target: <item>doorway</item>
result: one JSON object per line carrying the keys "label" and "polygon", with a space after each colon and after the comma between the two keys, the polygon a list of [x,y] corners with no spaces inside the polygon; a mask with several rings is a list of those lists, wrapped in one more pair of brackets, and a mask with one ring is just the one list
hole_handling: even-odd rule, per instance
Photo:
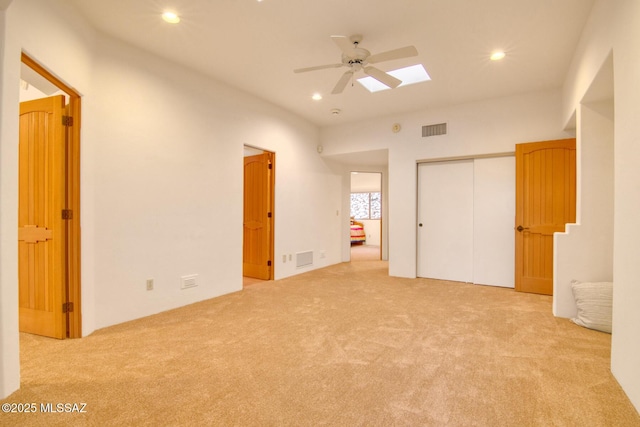
{"label": "doorway", "polygon": [[18,262],[20,331],[56,338],[78,338],[82,336],[81,314],[80,251],[80,125],[81,98],[79,94],[23,52],[21,59],[19,170],[19,257]]}
{"label": "doorway", "polygon": [[367,172],[351,171],[350,196],[350,243],[351,247],[350,256],[350,261],[377,261],[382,259],[382,210],[382,174],[378,172]]}
{"label": "doorway", "polygon": [[274,279],[274,214],[275,160],[275,153],[248,146],[244,146],[243,221],[243,285],[249,285],[261,281]]}

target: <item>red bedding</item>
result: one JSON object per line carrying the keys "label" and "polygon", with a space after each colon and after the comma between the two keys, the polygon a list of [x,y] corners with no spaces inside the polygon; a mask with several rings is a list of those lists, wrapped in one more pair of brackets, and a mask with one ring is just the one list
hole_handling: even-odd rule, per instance
{"label": "red bedding", "polygon": [[365,233],[363,224],[352,220],[351,225],[351,243],[362,243],[366,241],[366,235]]}

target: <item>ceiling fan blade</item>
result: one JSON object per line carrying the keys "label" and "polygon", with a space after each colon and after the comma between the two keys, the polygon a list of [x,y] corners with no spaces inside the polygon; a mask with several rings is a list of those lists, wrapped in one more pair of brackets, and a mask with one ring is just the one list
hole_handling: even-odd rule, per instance
{"label": "ceiling fan blade", "polygon": [[331,37],[335,44],[340,48],[342,52],[348,55],[352,53],[354,48],[354,46],[348,37],[343,36],[339,36],[333,35]]}
{"label": "ceiling fan blade", "polygon": [[294,69],[294,73],[299,73],[312,71],[325,69],[332,68],[338,68],[343,66],[344,64],[340,63],[338,64],[332,64],[317,66],[298,69]]}
{"label": "ceiling fan blade", "polygon": [[350,71],[346,71],[342,76],[336,85],[331,93],[334,94],[338,94],[342,93],[351,78],[354,72]]}
{"label": "ceiling fan blade", "polygon": [[375,63],[397,59],[400,59],[408,57],[417,56],[418,54],[417,49],[413,46],[407,46],[402,48],[401,48],[384,52],[377,54],[372,55],[367,58],[367,63]]}
{"label": "ceiling fan blade", "polygon": [[383,71],[371,66],[364,67],[364,72],[368,75],[379,81],[384,84],[392,88],[395,88],[400,85],[402,81],[390,75]]}

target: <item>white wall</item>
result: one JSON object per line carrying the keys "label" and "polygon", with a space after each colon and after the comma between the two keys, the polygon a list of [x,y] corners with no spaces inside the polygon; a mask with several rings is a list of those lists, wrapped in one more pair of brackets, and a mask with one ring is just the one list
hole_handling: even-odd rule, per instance
{"label": "white wall", "polygon": [[[17,150],[15,146],[2,143],[0,147],[0,194],[2,202],[0,206],[0,305],[1,309],[0,314],[0,397],[4,397],[19,387],[19,355],[18,351],[17,310],[4,310],[5,304],[14,302],[18,300],[17,288],[5,284],[15,284],[17,280],[17,255],[16,251],[17,231],[17,189],[14,185],[17,179],[17,173],[14,160],[17,156]],[[3,66],[3,72],[0,76],[0,137],[4,139],[6,128],[3,118],[12,111],[18,114],[17,107],[11,108],[10,103],[6,100],[10,90],[6,83],[9,78]],[[8,2],[0,3],[0,60],[4,61],[5,45],[6,41],[5,10]],[[13,91],[17,93],[17,87]]]}
{"label": "white wall", "polygon": [[[237,113],[233,108],[225,109],[209,101],[220,89],[202,77],[111,40],[103,40],[98,43],[93,79],[92,95],[95,119],[83,139],[83,157],[92,160],[92,166],[84,169],[83,177],[94,184],[90,187],[83,186],[83,195],[90,193],[93,212],[83,212],[83,259],[92,258],[95,267],[88,272],[92,277],[82,283],[93,282],[95,291],[95,329],[241,289],[241,261],[242,241],[236,237],[242,226],[242,148],[239,138],[233,135]],[[198,273],[198,288],[180,290],[180,276]],[[142,285],[148,277],[154,279],[154,291],[148,293]]]}
{"label": "white wall", "polygon": [[[394,276],[415,278],[416,274],[416,204],[417,160],[456,156],[509,152],[515,151],[515,143],[529,142],[565,138],[574,134],[562,131],[561,119],[561,100],[559,91],[549,91],[505,98],[501,98],[413,113],[402,116],[393,116],[323,129],[322,134],[322,143],[325,155],[380,149],[389,149],[389,189],[387,193],[389,205],[389,273]],[[421,125],[448,122],[448,134],[429,138],[421,138]],[[393,123],[400,123],[403,129],[398,133],[393,133],[391,129]]]}
{"label": "white wall", "polygon": [[637,0],[597,0],[575,56],[563,90],[563,117],[566,121],[572,116],[609,54],[613,50],[614,88],[614,229],[613,265],[614,297],[613,301],[612,372],[636,408],[640,410],[640,365],[637,358],[640,353],[640,308],[640,264],[638,260],[640,236],[640,224],[638,220],[640,209],[640,144],[639,139],[640,129],[640,78],[640,4]]}
{"label": "white wall", "polygon": [[[275,277],[280,278],[302,272],[277,255],[309,250],[326,251],[327,257],[314,256],[315,264],[307,270],[340,261],[338,218],[330,213],[339,207],[340,177],[330,174],[316,151],[317,129],[296,118],[248,96],[215,83],[202,76],[110,40],[100,42],[94,77],[96,83],[97,117],[95,137],[85,151],[86,156],[98,160],[88,172],[99,191],[92,191],[93,204],[101,207],[88,217],[95,262],[92,281],[96,282],[96,328],[242,289],[242,162],[244,143],[276,153],[275,260]],[[200,287],[186,291],[179,289],[180,276],[197,273]],[[149,294],[141,284],[153,276],[156,290]],[[228,102],[211,102],[216,99],[233,100]],[[127,301],[117,302],[126,295]]]}
{"label": "white wall", "polygon": [[381,191],[381,181],[382,181],[380,173],[356,172],[352,172],[351,177],[351,192],[377,192]]}
{"label": "white wall", "polygon": [[[276,152],[275,278],[281,278],[341,261],[342,174],[333,172],[315,150],[320,138],[318,128],[283,110],[189,70],[113,40],[97,35],[67,3],[57,0],[16,0],[7,10],[7,29],[2,71],[1,161],[0,186],[2,201],[0,216],[2,264],[0,291],[0,344],[2,349],[1,396],[6,396],[19,386],[19,355],[17,327],[17,263],[16,254],[17,172],[18,108],[20,50],[25,51],[83,95],[81,169],[82,275],[83,335],[96,329],[242,289],[242,157],[245,144]],[[301,269],[280,260],[279,254],[300,252],[313,249],[315,265]],[[180,291],[180,275],[198,274],[199,287]],[[156,289],[145,291],[145,280],[153,277]]]}
{"label": "white wall", "polygon": [[366,236],[365,245],[376,246],[380,246],[381,240],[381,220],[360,220],[363,224]]}
{"label": "white wall", "polygon": [[570,224],[564,233],[557,233],[554,237],[554,288],[553,311],[556,316],[565,317],[576,317],[577,309],[570,284],[572,280],[595,282],[613,280],[613,233],[614,185],[613,180],[614,164],[613,106],[611,102],[594,104],[579,106],[577,114],[578,131],[577,144],[577,201],[576,224]]}

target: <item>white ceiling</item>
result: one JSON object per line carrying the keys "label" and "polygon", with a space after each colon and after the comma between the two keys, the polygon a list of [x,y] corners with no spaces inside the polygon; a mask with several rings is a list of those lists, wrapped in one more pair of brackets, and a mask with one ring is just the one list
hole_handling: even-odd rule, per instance
{"label": "white ceiling", "polygon": [[[594,0],[262,0],[67,0],[75,5],[98,30],[158,55],[200,71],[220,81],[255,95],[303,117],[320,126],[325,126],[476,100],[560,87]],[[375,64],[379,68],[386,71],[421,62],[432,77],[432,81],[371,94],[359,85],[349,85],[341,95],[330,95],[331,91],[345,69],[329,69],[294,75],[293,69],[340,62],[340,52],[329,36],[363,34],[361,46],[373,54],[409,45],[417,47],[420,56]],[[166,24],[159,16],[165,7],[174,9],[183,20],[177,25]],[[491,62],[488,55],[496,49],[504,49],[508,56],[501,62]],[[311,96],[316,91],[325,97],[320,101],[312,101]],[[329,112],[335,107],[342,111],[337,117]]]}

